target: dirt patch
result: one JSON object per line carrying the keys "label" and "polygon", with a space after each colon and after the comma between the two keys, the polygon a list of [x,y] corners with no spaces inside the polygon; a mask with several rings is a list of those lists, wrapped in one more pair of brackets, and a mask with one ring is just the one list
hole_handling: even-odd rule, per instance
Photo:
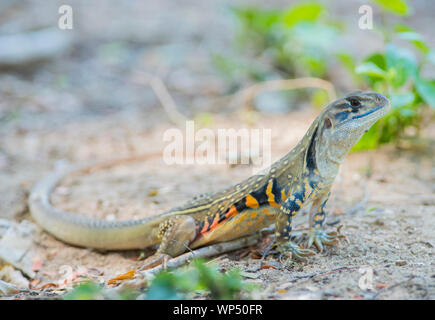
{"label": "dirt patch", "polygon": [[[272,254],[265,259],[276,268],[260,269],[260,260],[249,257],[240,258],[241,251],[226,255],[217,261],[224,268],[236,267],[255,275],[248,281],[260,284],[265,290],[258,294],[258,298],[286,299],[299,298],[319,299],[332,298],[346,299],[375,297],[381,299],[434,298],[435,205],[433,159],[430,152],[400,152],[389,146],[376,151],[356,153],[348,156],[336,180],[328,206],[327,230],[334,230],[339,223],[343,225],[342,231],[348,240],[310,259],[308,263],[282,264]],[[181,165],[167,166],[159,156],[146,161],[122,165],[86,174],[68,176],[54,192],[52,201],[57,207],[80,214],[111,220],[135,219],[158,213],[180,204],[198,194],[218,190],[252,175],[250,166],[217,166]],[[35,240],[38,244],[37,258],[43,262],[34,285],[56,283],[70,270],[77,275],[83,269],[92,279],[107,280],[142,264],[137,260],[141,251],[108,252],[102,253],[93,250],[73,247],[62,243],[44,232],[40,232]],[[96,143],[103,150],[117,149],[117,143],[110,138],[116,117],[110,116],[93,130],[82,123],[75,123],[54,131],[33,133],[37,143],[44,141],[44,148],[49,154],[52,147],[61,146],[71,154],[88,154],[87,158],[94,158]],[[290,150],[304,133],[315,113],[311,111],[284,116],[265,118],[257,125],[272,128],[272,151],[274,161]],[[129,132],[132,122],[116,120],[116,127],[123,137],[123,143],[135,150],[162,148],[159,137],[168,126],[163,124],[137,134]],[[38,178],[49,172],[56,160],[40,152],[38,156],[48,160],[37,174],[26,175],[31,162],[11,163],[10,174],[2,173],[12,179],[21,179],[23,185],[31,186]],[[10,133],[7,153],[13,155],[23,145],[28,135]],[[365,274],[373,274],[372,290],[362,290],[360,286],[361,277]],[[241,125],[237,120],[217,119],[214,127]],[[307,225],[307,213],[300,213],[295,222],[296,230]],[[107,159],[107,154],[103,152],[97,159]],[[82,129],[78,135],[77,127]]]}
{"label": "dirt patch", "polygon": [[[73,7],[76,21],[72,49],[43,63],[0,72],[0,217],[11,221],[32,220],[27,210],[26,197],[34,183],[59,166],[147,154],[159,154],[148,160],[85,174],[68,176],[54,192],[52,200],[57,207],[83,215],[109,220],[137,219],[165,211],[201,193],[220,190],[253,174],[251,166],[205,165],[166,165],[160,156],[164,147],[163,134],[167,129],[173,128],[154,93],[149,87],[132,83],[132,73],[137,70],[161,77],[183,114],[211,124],[210,129],[247,127],[271,129],[272,160],[277,160],[291,149],[303,135],[318,112],[306,104],[291,105],[284,114],[236,114],[221,97],[231,94],[231,89],[212,67],[212,53],[225,53],[231,42],[231,24],[224,12],[233,1],[169,1],[160,0],[143,2],[76,1]],[[375,151],[350,154],[342,165],[327,206],[327,230],[335,230],[339,224],[348,239],[303,263],[285,264],[272,254],[265,261],[275,268],[261,269],[260,260],[244,254],[246,249],[224,255],[216,260],[225,270],[237,266],[247,275],[247,281],[256,283],[264,289],[253,294],[257,299],[435,299],[435,189],[434,148],[435,126],[428,119],[420,142],[405,150],[387,146]],[[34,266],[36,277],[30,284],[34,291],[18,294],[18,298],[58,298],[60,293],[52,289],[59,284],[70,284],[84,275],[94,280],[103,281],[140,266],[141,251],[102,252],[69,246],[40,230],[35,235]],[[58,10],[63,1],[44,2],[29,0],[22,4],[5,3],[2,8],[0,34],[42,29],[57,26]],[[380,46],[378,35],[358,29],[356,15],[360,1],[327,2],[334,13],[345,17],[349,25],[346,47],[358,57]],[[425,0],[415,1],[415,14],[406,20],[433,44],[431,5]],[[342,93],[353,90],[338,68],[332,79]],[[296,230],[307,225],[308,215],[304,211],[295,218]],[[278,0],[272,3],[285,7],[289,3]],[[146,249],[144,255],[150,254],[153,249]],[[299,231],[296,235],[303,238],[304,234]]]}

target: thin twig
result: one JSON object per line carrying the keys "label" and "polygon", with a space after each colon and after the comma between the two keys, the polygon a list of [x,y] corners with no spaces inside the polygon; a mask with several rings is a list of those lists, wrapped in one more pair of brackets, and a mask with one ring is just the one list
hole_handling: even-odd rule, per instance
{"label": "thin twig", "polygon": [[329,101],[332,101],[336,99],[336,94],[335,89],[332,83],[323,79],[310,77],[305,78],[287,79],[282,80],[282,79],[268,81],[262,82],[257,83],[237,93],[233,99],[237,102],[241,102],[244,108],[250,108],[250,103],[254,98],[260,94],[265,92],[286,90],[290,90],[306,88],[316,88],[323,89],[327,92]]}
{"label": "thin twig", "polygon": [[[216,244],[201,248],[184,254],[172,259],[168,261],[167,266],[169,268],[176,268],[181,266],[185,264],[193,258],[204,258],[213,256],[232,251],[249,246],[255,244],[258,240],[260,236],[259,234],[254,234],[249,236],[235,240]],[[153,275],[163,270],[163,266],[160,265],[154,268],[140,272],[146,279],[149,275]]]}
{"label": "thin twig", "polygon": [[137,84],[150,86],[160,103],[164,109],[170,120],[172,122],[176,125],[180,126],[184,126],[186,121],[190,120],[179,111],[177,106],[169,91],[164,83],[160,77],[146,73],[140,72],[135,72],[133,82]]}

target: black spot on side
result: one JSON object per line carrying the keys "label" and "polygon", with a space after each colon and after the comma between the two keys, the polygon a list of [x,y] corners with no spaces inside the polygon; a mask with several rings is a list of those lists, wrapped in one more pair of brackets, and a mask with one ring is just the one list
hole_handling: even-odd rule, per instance
{"label": "black spot on side", "polygon": [[234,204],[235,207],[239,213],[246,209],[245,200],[245,198],[242,199]]}
{"label": "black spot on side", "polygon": [[267,185],[267,184],[260,189],[249,194],[256,199],[260,206],[264,204],[268,203],[268,198],[266,193]]}
{"label": "black spot on side", "polygon": [[276,180],[277,179],[273,179],[272,192],[275,198],[275,202],[277,203],[281,203],[281,189],[278,184]]}
{"label": "black spot on side", "polygon": [[316,139],[318,128],[316,128],[311,138],[310,144],[307,152],[306,159],[307,170],[313,171],[316,167],[315,147],[316,143]]}
{"label": "black spot on side", "polygon": [[[201,221],[198,226],[197,229],[200,231],[202,231],[203,227],[204,229],[205,222],[203,221]],[[207,231],[209,230],[204,230]]]}
{"label": "black spot on side", "polygon": [[210,230],[212,224],[213,224],[215,218],[214,216],[210,216],[208,217],[207,218],[207,219],[209,223],[207,230],[207,231]]}
{"label": "black spot on side", "polygon": [[226,214],[227,210],[226,212],[222,212],[219,214],[219,218],[218,223],[219,223],[227,219]]}

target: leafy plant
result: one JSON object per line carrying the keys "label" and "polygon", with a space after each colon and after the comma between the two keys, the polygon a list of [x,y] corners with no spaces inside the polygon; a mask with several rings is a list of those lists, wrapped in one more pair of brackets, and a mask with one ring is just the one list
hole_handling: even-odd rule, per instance
{"label": "leafy plant", "polygon": [[[327,77],[329,65],[333,65],[333,58],[338,60],[352,77],[355,87],[382,93],[391,100],[391,111],[373,126],[361,139],[353,150],[359,150],[375,148],[382,144],[397,141],[406,135],[418,135],[426,105],[435,106],[435,79],[426,79],[421,72],[428,63],[435,64],[435,51],[425,41],[423,36],[408,26],[401,24],[389,24],[388,19],[391,14],[401,17],[409,15],[412,9],[405,0],[371,0],[382,9],[382,19],[376,23],[376,29],[384,38],[384,48],[377,52],[373,52],[360,61],[356,61],[352,55],[341,51],[338,37],[343,28],[339,24],[328,19],[327,7],[315,1],[299,2],[283,10],[265,9],[254,7],[237,7],[233,9],[239,23],[237,31],[237,43],[242,50],[254,56],[253,63],[248,62],[241,63],[221,57],[219,69],[226,70],[229,78],[236,73],[245,75],[244,80],[264,81],[269,78],[310,76]],[[324,92],[318,91],[311,98],[314,106],[324,105]],[[269,63],[269,69],[263,67]]]}
{"label": "leafy plant", "polygon": [[84,282],[79,285],[73,288],[73,290],[65,295],[64,298],[66,300],[92,300],[103,299],[103,285],[92,282]]}
{"label": "leafy plant", "polygon": [[193,293],[204,292],[209,294],[211,299],[239,299],[243,292],[251,291],[253,287],[244,283],[242,278],[237,270],[231,270],[227,272],[221,272],[213,265],[209,266],[205,264],[203,260],[197,260],[193,261],[189,268],[183,270],[179,269],[173,272],[163,272],[157,275],[148,288],[145,298],[153,300],[183,299],[191,297]]}
{"label": "leafy plant", "polygon": [[89,300],[110,299],[123,300],[143,298],[150,300],[163,300],[188,299],[199,293],[208,294],[211,299],[239,299],[243,294],[255,289],[252,285],[244,283],[243,278],[236,269],[231,270],[227,272],[220,272],[216,266],[205,264],[203,260],[196,259],[189,266],[171,271],[164,271],[158,274],[150,283],[144,294],[136,290],[126,289],[116,294],[107,289],[101,284],[90,282],[84,282],[77,286],[71,291],[65,295],[64,299],[69,300]]}
{"label": "leafy plant", "polygon": [[[250,6],[235,7],[231,9],[238,23],[236,35],[236,46],[251,57],[244,57],[244,59],[236,59],[222,55],[216,55],[215,66],[228,76],[231,72],[240,77],[240,71],[244,70],[252,80],[264,80],[269,77],[278,77],[281,73],[285,78],[299,76],[325,76],[329,65],[328,60],[334,56],[335,47],[333,45],[340,31],[339,25],[327,19],[327,10],[324,5],[316,1],[307,1],[295,4],[283,10],[269,9],[262,9]],[[263,66],[263,71],[258,72],[259,68],[259,60]],[[264,68],[267,64],[270,68]],[[248,61],[244,63],[239,61]]]}
{"label": "leafy plant", "polygon": [[[422,75],[422,70],[426,63],[435,64],[434,55],[434,50],[426,43],[421,35],[408,26],[399,24],[394,26],[394,30],[386,33],[384,27],[385,47],[383,51],[370,54],[358,64],[348,61],[348,66],[354,63],[353,75],[362,86],[384,94],[390,99],[391,109],[389,113],[375,124],[361,139],[353,149],[354,151],[375,148],[382,144],[396,141],[405,136],[408,128],[413,128],[413,136],[418,134],[424,110],[427,105],[435,109],[435,79],[425,79]],[[390,2],[375,0],[373,1],[379,3],[386,9],[400,15],[406,15],[410,10],[404,0]],[[419,60],[415,52],[407,47],[396,45],[392,40],[404,40],[414,46],[423,58]],[[351,72],[353,68],[348,68]]]}

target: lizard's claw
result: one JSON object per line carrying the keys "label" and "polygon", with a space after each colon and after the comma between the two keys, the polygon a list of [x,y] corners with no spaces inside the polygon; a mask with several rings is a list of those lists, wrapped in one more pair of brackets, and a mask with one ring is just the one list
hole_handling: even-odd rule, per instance
{"label": "lizard's claw", "polygon": [[324,245],[331,245],[331,246],[337,243],[339,239],[343,239],[347,240],[346,236],[340,234],[340,231],[342,226],[339,226],[336,232],[328,232],[328,233],[319,229],[312,230],[308,241],[307,246],[309,249],[313,244],[317,248],[319,252],[323,252]]}
{"label": "lizard's claw", "polygon": [[338,233],[336,232],[331,232],[327,233],[321,230],[316,229],[316,230],[311,231],[307,246],[309,248],[314,244],[320,253],[321,252],[323,251],[324,245],[333,245],[337,243],[338,241]]}
{"label": "lizard's claw", "polygon": [[315,252],[309,249],[302,248],[296,245],[291,242],[287,242],[289,243],[282,244],[278,246],[278,250],[281,252],[281,256],[286,256],[290,259],[295,260],[306,262],[308,256],[312,256],[316,254]]}
{"label": "lizard's claw", "polygon": [[164,269],[167,269],[167,263],[172,257],[166,254],[159,253],[155,253],[155,254],[151,256],[144,260],[144,263],[140,269],[141,271],[146,270],[153,268],[162,264]]}

